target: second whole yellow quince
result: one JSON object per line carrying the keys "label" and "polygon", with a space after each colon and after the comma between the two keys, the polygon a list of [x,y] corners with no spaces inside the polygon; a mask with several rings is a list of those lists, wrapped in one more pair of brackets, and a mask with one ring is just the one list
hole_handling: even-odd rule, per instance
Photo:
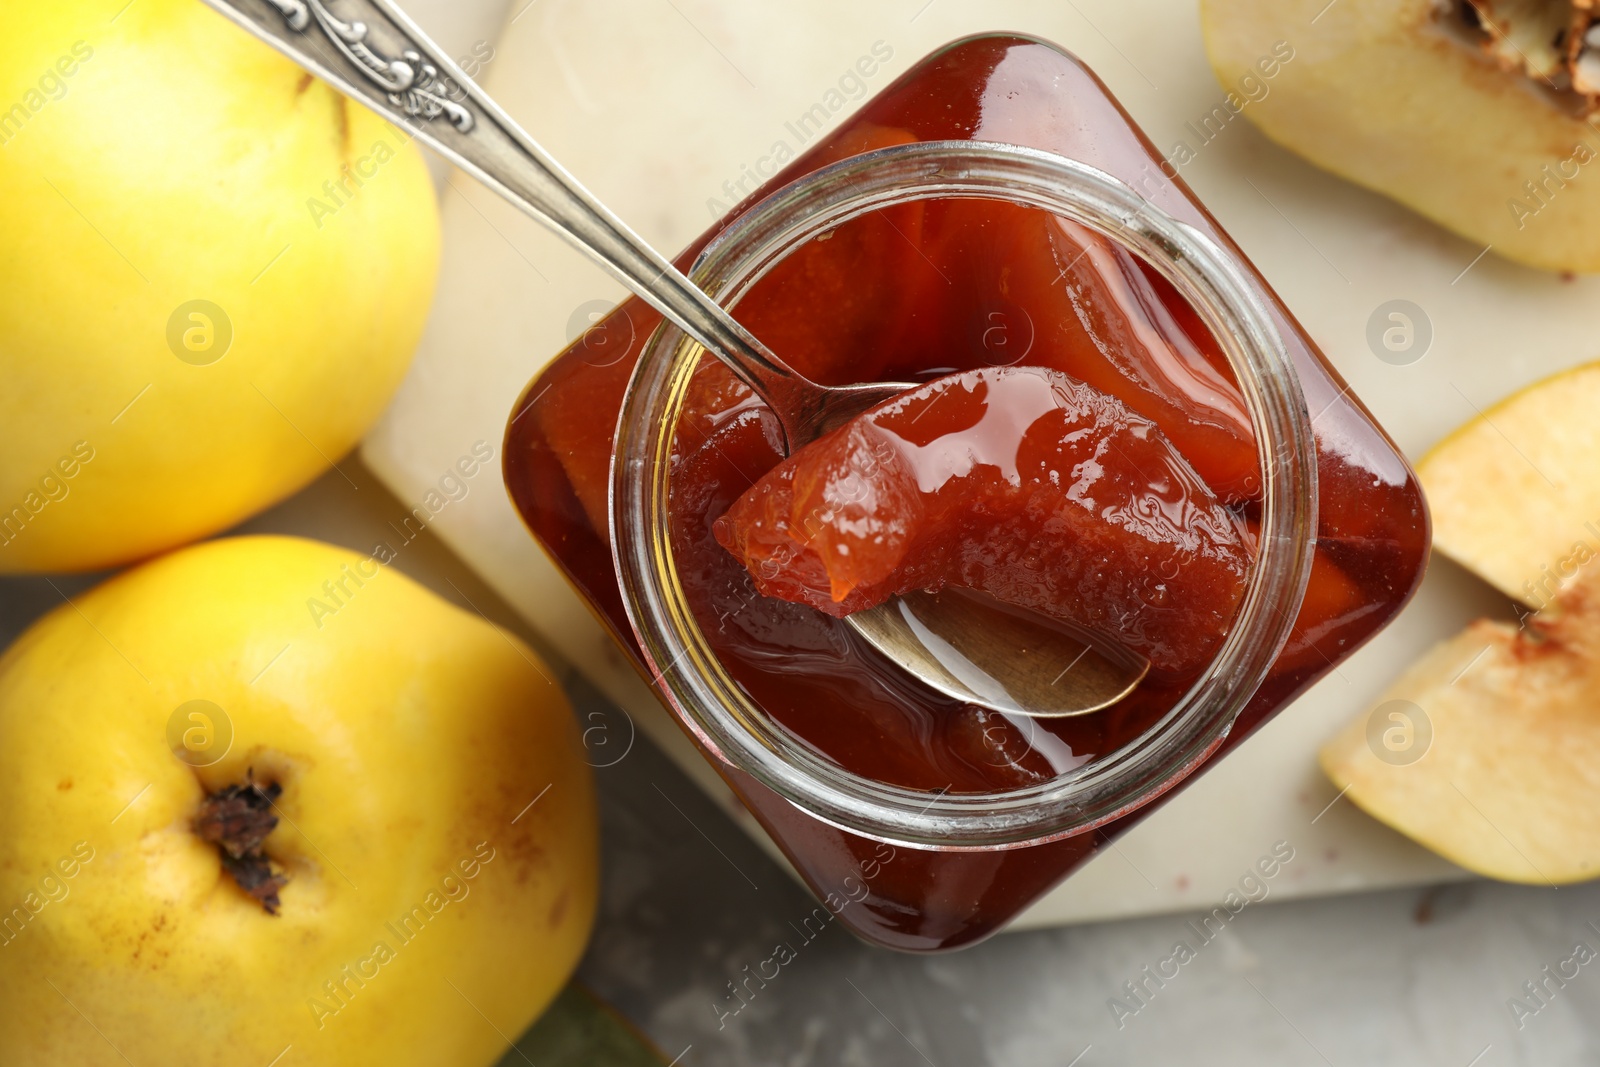
{"label": "second whole yellow quince", "polygon": [[597,813],[582,741],[562,693],[523,643],[366,556],[297,538],[253,537],[218,540],[178,551],[128,571],[39,620],[0,659],[0,1063],[8,1067],[240,1067],[488,1067],[561,989],[581,955],[597,908]]}

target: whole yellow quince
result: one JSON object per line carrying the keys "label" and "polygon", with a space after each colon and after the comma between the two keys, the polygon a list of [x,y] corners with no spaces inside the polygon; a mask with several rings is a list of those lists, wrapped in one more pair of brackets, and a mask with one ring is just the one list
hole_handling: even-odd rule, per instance
{"label": "whole yellow quince", "polygon": [[564,985],[583,949],[597,904],[597,825],[590,773],[567,701],[523,643],[366,556],[302,539],[251,536],[191,546],[128,571],[38,621],[0,659],[0,1062],[9,1067],[352,1065],[476,1067],[493,1063]]}
{"label": "whole yellow quince", "polygon": [[435,195],[419,151],[403,133],[327,87],[195,0],[53,0],[0,5],[0,572],[89,569],[135,560],[226,528],[304,486],[348,450],[374,421],[401,379],[423,328],[437,272],[439,237]]}

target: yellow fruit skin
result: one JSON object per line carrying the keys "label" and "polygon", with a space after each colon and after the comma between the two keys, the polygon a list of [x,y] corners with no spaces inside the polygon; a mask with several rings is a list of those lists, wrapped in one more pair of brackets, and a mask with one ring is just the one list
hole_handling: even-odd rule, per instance
{"label": "yellow fruit skin", "polygon": [[[1552,180],[1543,172],[1571,160],[1578,145],[1600,154],[1600,129],[1557,109],[1520,75],[1505,71],[1434,26],[1432,0],[1201,0],[1202,26],[1207,53],[1220,82],[1231,90],[1278,41],[1288,41],[1296,55],[1271,82],[1269,95],[1244,107],[1243,114],[1273,140],[1327,170],[1394,199],[1477,244],[1517,262],[1550,271],[1600,272],[1600,155],[1569,164],[1574,176]],[[1524,186],[1549,182],[1542,206]],[[1533,214],[1512,212],[1511,201],[1520,199]]]}
{"label": "yellow fruit skin", "polygon": [[[195,0],[138,0],[110,22],[127,0],[56,0],[0,7],[0,572],[98,568],[137,559],[225,528],[303,487],[349,449],[373,422],[402,378],[422,330],[438,270],[439,240],[436,198],[419,151],[403,134],[303,72]],[[220,359],[202,366],[177,358],[167,339],[173,312],[194,299],[213,302],[232,322],[232,345]],[[80,441],[92,457],[67,478],[59,465]]]}
{"label": "yellow fruit skin", "polygon": [[[579,958],[595,915],[598,837],[591,779],[569,706],[522,643],[365,557],[311,541],[274,537],[221,540],[175,552],[119,576],[37,622],[0,660],[0,921],[0,1010],[0,1062],[10,1067],[182,1064],[186,1066],[293,1065],[491,1065],[563,985]],[[249,769],[284,786],[267,851],[290,872],[279,917],[268,915],[222,872],[217,851],[189,829],[204,791],[244,780]],[[231,722],[235,739],[222,761],[195,770],[168,749],[168,721],[176,707],[196,698],[215,702]],[[418,907],[424,912],[407,941],[396,927]],[[76,848],[93,856],[65,878]],[[312,621],[311,599],[337,609]],[[346,592],[332,599],[322,583],[342,583]],[[392,957],[371,963],[380,942]]]}

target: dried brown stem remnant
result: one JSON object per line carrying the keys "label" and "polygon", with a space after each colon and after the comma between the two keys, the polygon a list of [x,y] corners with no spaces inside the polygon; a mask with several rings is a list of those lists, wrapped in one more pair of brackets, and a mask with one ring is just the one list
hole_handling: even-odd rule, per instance
{"label": "dried brown stem remnant", "polygon": [[202,839],[217,845],[224,868],[242,889],[260,902],[269,914],[276,915],[280,906],[279,891],[288,881],[287,876],[275,868],[264,850],[265,841],[280,820],[273,812],[274,801],[282,794],[281,786],[276,783],[260,786],[251,777],[242,785],[230,785],[206,798],[193,824],[194,832]]}

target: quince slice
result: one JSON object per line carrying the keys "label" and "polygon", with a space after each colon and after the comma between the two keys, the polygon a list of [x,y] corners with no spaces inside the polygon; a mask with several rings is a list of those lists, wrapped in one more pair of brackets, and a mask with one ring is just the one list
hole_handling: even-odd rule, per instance
{"label": "quince slice", "polygon": [[1445,438],[1416,465],[1434,519],[1434,547],[1525,604],[1537,608],[1549,603],[1561,584],[1592,558],[1600,555],[1600,419],[1600,362],[1566,370],[1536,383],[1495,404]]}
{"label": "quince slice", "polygon": [[1567,0],[1201,0],[1202,30],[1213,70],[1230,94],[1229,108],[1246,116],[1269,137],[1324,169],[1399,201],[1445,227],[1514,261],[1551,271],[1600,272],[1600,85],[1600,32],[1594,32],[1595,6]]}
{"label": "quince slice", "polygon": [[1599,564],[1563,587],[1549,609],[1526,618],[1523,627],[1482,619],[1425,655],[1389,689],[1370,713],[1357,719],[1323,748],[1320,761],[1328,776],[1368,813],[1448,859],[1479,874],[1506,881],[1556,885],[1600,876],[1600,582]]}

